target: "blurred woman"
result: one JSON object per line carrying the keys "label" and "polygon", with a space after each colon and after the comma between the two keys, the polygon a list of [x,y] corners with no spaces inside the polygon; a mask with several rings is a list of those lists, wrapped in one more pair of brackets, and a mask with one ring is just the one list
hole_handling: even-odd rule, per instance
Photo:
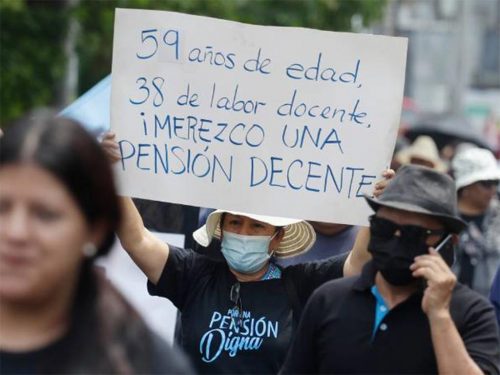
{"label": "blurred woman", "polygon": [[176,355],[148,330],[139,316],[114,288],[93,267],[94,260],[108,252],[114,240],[114,232],[120,221],[120,212],[111,171],[105,156],[98,144],[85,130],[71,120],[55,117],[47,112],[40,112],[8,127],[0,142],[0,373],[144,373],[189,372],[188,368],[182,357]]}

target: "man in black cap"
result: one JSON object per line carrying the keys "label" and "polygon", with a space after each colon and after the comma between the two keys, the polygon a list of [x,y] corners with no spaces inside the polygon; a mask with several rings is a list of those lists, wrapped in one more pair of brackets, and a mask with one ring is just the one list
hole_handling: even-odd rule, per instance
{"label": "man in black cap", "polygon": [[453,259],[453,243],[457,234],[465,227],[464,222],[458,217],[454,182],[448,176],[425,167],[405,165],[398,173],[379,199],[367,198],[368,203],[377,213],[370,218],[370,237],[369,249],[374,259],[366,265],[361,275],[327,283],[318,289],[308,302],[286,361],[281,373],[399,373],[500,374],[500,346],[493,308],[482,296],[457,282],[449,266]]}

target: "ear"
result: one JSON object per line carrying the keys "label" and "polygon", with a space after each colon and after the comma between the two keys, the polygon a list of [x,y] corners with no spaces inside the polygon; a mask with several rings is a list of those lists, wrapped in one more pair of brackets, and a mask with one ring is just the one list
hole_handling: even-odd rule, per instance
{"label": "ear", "polygon": [[108,229],[107,230],[108,226],[103,220],[100,220],[92,226],[90,227],[89,234],[89,241],[90,241],[99,249],[103,243],[106,237]]}

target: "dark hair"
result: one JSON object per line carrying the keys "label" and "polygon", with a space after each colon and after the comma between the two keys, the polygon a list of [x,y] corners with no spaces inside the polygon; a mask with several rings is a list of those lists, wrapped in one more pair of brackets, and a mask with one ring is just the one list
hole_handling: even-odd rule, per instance
{"label": "dark hair", "polygon": [[120,210],[111,168],[105,154],[95,139],[82,127],[75,121],[65,118],[56,116],[51,110],[39,110],[11,124],[0,139],[0,166],[21,163],[33,163],[49,172],[63,184],[74,198],[90,226],[98,224],[105,224],[106,234],[104,241],[98,245],[98,255],[107,254],[114,240],[114,233],[118,226],[120,218]]}

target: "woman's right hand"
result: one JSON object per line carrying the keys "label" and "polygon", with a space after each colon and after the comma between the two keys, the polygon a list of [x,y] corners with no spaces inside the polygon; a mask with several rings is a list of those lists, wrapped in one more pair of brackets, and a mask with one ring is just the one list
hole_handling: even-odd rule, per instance
{"label": "woman's right hand", "polygon": [[101,145],[103,149],[111,163],[112,165],[122,159],[119,150],[119,146],[115,139],[116,135],[114,133],[110,132],[106,132],[103,136],[101,141]]}

